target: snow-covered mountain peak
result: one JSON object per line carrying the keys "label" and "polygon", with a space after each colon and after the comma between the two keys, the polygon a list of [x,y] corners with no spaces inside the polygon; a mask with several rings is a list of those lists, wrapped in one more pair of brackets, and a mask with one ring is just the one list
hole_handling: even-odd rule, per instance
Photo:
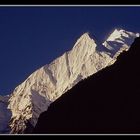
{"label": "snow-covered mountain peak", "polygon": [[[90,37],[88,32],[87,32],[83,34],[76,42],[74,46],[74,49],[77,45],[78,47],[83,46],[80,44],[84,44],[83,45],[88,43],[93,44],[91,43],[96,44],[94,40]],[[79,45],[78,46],[78,44],[79,44]]]}
{"label": "snow-covered mountain peak", "polygon": [[81,80],[95,73],[108,65],[108,64],[112,59],[111,57],[106,54],[99,54],[96,50],[96,46],[97,46],[94,40],[90,38],[88,34],[86,33],[85,33],[78,39],[73,48],[56,59],[51,63],[42,67],[29,76],[25,81],[14,90],[11,97],[9,101],[8,109],[10,109],[12,113],[12,116],[10,124],[11,129],[11,133],[19,133],[17,132],[23,133],[26,128],[26,124],[29,122],[33,127],[36,125],[38,117],[42,112],[46,111],[49,106],[51,102],[55,101],[58,98],[68,90],[78,83]]}
{"label": "snow-covered mountain peak", "polygon": [[80,41],[84,40],[88,40],[91,39],[88,32],[86,32],[82,35],[81,36],[78,40]]}
{"label": "snow-covered mountain peak", "polygon": [[127,31],[123,29],[115,29],[110,35],[107,39],[106,41],[116,41],[120,39],[120,40],[124,40],[126,38],[131,38],[131,39],[139,36],[139,33],[135,33]]}
{"label": "snow-covered mountain peak", "polygon": [[135,38],[139,36],[139,33],[135,33],[127,31],[123,29],[115,29],[109,36],[105,42],[103,44],[105,48],[107,48],[113,58],[116,54],[116,53],[121,52],[123,51],[121,50],[125,50],[127,51],[134,40]]}
{"label": "snow-covered mountain peak", "polygon": [[[36,124],[40,114],[48,109],[50,103],[54,101],[67,91],[77,84],[81,80],[86,78],[104,68],[112,64],[116,61],[116,57],[125,49],[129,48],[134,39],[138,34],[126,31],[122,29],[115,29],[110,35],[106,41],[100,46],[101,43],[99,42],[96,44],[95,40],[90,37],[88,33],[84,33],[76,42],[73,47],[70,51],[66,52],[62,55],[49,64],[42,67],[31,74],[24,82],[17,86],[11,95],[9,100],[6,98],[0,96],[0,101],[8,101],[8,108],[11,112],[10,117],[10,123],[11,133],[24,133],[27,127],[28,122],[33,128]],[[4,109],[3,114],[7,108],[7,104],[1,103],[0,110]],[[8,123],[9,116],[3,125],[3,121],[4,117],[3,116],[0,122],[3,126],[7,127],[6,123]],[[0,133],[5,129],[0,128]],[[100,50],[96,49],[100,48]]]}

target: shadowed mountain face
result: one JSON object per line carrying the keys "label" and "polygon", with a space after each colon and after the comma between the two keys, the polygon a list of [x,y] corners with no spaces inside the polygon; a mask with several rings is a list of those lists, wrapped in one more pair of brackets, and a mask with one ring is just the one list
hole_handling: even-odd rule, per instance
{"label": "shadowed mountain face", "polygon": [[100,71],[87,79],[82,81],[66,93],[60,98],[50,105],[49,109],[45,112],[40,115],[38,122],[34,130],[34,133],[140,133],[140,84],[139,86],[140,80],[140,38],[136,38],[129,51],[121,54],[115,64]]}

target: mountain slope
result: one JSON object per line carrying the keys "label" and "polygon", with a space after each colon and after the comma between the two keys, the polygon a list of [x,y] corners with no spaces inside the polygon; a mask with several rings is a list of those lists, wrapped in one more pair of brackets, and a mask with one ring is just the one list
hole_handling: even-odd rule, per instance
{"label": "mountain slope", "polygon": [[112,46],[116,51],[112,53],[106,46],[102,46],[102,49],[98,50],[101,46],[97,46],[97,43],[92,39],[90,37],[87,33],[83,34],[77,41],[72,49],[61,56],[48,65],[46,65],[37,70],[33,73],[22,83],[17,87],[15,89],[11,95],[9,100],[8,109],[12,112],[12,116],[10,120],[10,126],[11,130],[10,133],[26,133],[31,133],[32,129],[36,124],[39,116],[42,112],[46,111],[51,103],[57,99],[64,93],[75,85],[80,81],[97,72],[109,65],[113,64],[116,60],[116,57],[120,54],[120,50],[124,50],[124,43],[127,47],[127,51],[137,34],[130,32],[125,31],[121,29],[122,30],[117,30],[117,34],[120,34],[120,36],[115,37],[114,32],[109,36],[115,39],[113,40],[114,44],[120,38],[121,41],[123,37],[123,44],[119,44],[116,50],[115,46]]}
{"label": "mountain slope", "polygon": [[93,39],[92,40],[86,32],[85,34],[80,37],[77,41],[72,50],[63,54],[63,55],[52,62],[51,64],[43,66],[43,67],[36,71],[31,75],[20,85],[15,89],[9,101],[10,102],[8,108],[11,110],[12,114],[12,119],[10,123],[11,131],[11,133],[23,133],[26,128],[26,124],[29,123],[33,126],[35,126],[40,113],[46,111],[51,102],[55,101],[58,98],[69,89],[79,82],[81,80],[94,73],[107,66],[110,61],[111,63],[112,59],[108,54],[102,52],[102,54],[96,51],[96,45]]}
{"label": "mountain slope", "polygon": [[80,82],[66,93],[63,95],[53,103],[50,106],[47,112],[42,113],[39,118],[38,122],[35,128],[34,133],[140,133],[140,111],[139,113],[140,101],[139,103],[140,95],[139,81],[140,77],[140,65],[139,61],[140,57],[140,38],[136,38],[132,46],[128,52],[123,52],[118,58],[114,65],[111,66],[104,69],[90,77]]}
{"label": "mountain slope", "polygon": [[7,109],[8,104],[9,96],[0,96],[0,132],[4,133],[8,133],[10,131],[10,127],[8,126],[8,122],[9,122],[11,117],[11,113],[10,110]]}

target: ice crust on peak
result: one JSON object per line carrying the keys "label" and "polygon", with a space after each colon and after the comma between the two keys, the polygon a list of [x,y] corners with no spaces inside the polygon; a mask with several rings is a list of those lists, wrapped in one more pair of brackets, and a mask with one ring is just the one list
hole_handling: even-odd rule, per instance
{"label": "ice crust on peak", "polygon": [[136,37],[139,37],[139,33],[135,33],[131,32],[121,29],[115,29],[110,35],[107,39],[103,44],[108,50],[110,53],[112,57],[117,55],[114,54],[120,54],[117,52],[122,52],[124,50],[128,51],[126,50],[128,50],[130,46],[133,42]]}
{"label": "ice crust on peak", "polygon": [[113,33],[111,33],[111,34],[106,41],[113,41],[118,40],[119,42],[119,39],[122,40],[120,39],[125,40],[125,38],[129,38],[130,39],[134,38],[139,37],[139,33],[135,33],[131,32],[121,29],[115,29]]}
{"label": "ice crust on peak", "polygon": [[117,56],[121,53],[121,51],[129,48],[134,39],[138,34],[126,31],[121,29],[121,30],[116,29],[108,38],[103,44],[103,47],[106,48],[106,51],[103,50],[99,51],[96,49],[99,47],[94,40],[90,37],[88,33],[84,33],[77,41],[72,49],[56,59],[52,62],[42,67],[34,72],[22,83],[18,87],[17,86],[11,95],[9,100],[8,107],[12,114],[10,122],[10,129],[11,127],[10,133],[24,133],[27,127],[28,123],[34,127],[36,125],[38,118],[40,114],[48,109],[49,105],[53,102],[68,90],[70,89],[80,81],[95,73],[109,65],[113,64],[116,60]]}

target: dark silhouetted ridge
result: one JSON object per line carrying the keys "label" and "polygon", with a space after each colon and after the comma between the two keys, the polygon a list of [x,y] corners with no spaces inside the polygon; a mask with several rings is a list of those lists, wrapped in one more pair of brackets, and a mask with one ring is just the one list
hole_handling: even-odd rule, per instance
{"label": "dark silhouetted ridge", "polygon": [[50,106],[47,112],[42,113],[39,118],[38,122],[34,130],[34,133],[93,133],[91,134],[98,133],[140,133],[140,38],[136,38],[129,51],[121,54],[115,64],[102,70],[90,77],[80,82],[74,87],[53,103]]}

